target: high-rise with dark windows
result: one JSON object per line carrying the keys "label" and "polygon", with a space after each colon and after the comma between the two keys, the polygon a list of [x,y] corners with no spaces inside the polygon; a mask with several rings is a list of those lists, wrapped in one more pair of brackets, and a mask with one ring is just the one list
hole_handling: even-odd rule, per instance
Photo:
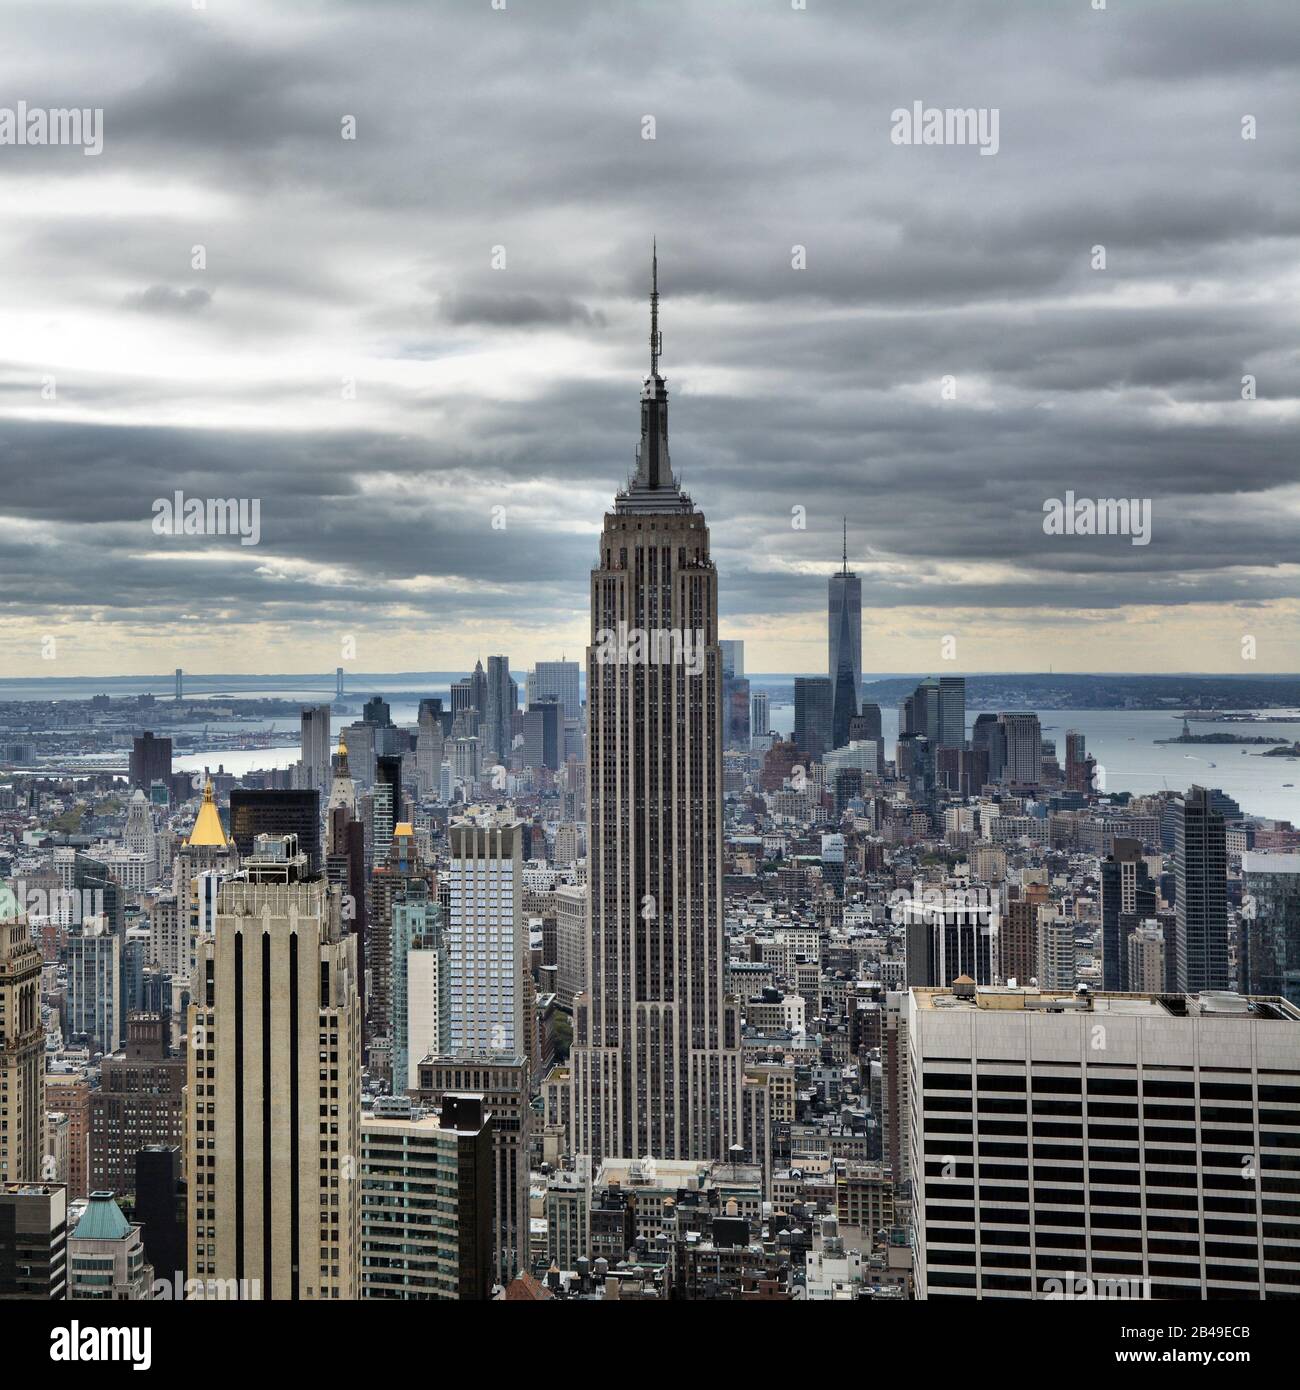
{"label": "high-rise with dark windows", "polygon": [[1179,989],[1186,992],[1227,989],[1229,981],[1228,960],[1227,867],[1225,819],[1221,811],[1215,809],[1212,792],[1195,784],[1184,797],[1175,799],[1175,839],[1176,911],[1178,928],[1176,977]]}
{"label": "high-rise with dark windows", "polygon": [[807,761],[820,762],[825,753],[833,748],[834,693],[830,679],[825,677],[796,677],[794,682],[795,714],[794,742]]}
{"label": "high-rise with dark windows", "polygon": [[491,763],[508,767],[513,740],[513,720],[517,705],[517,684],[510,675],[508,656],[489,656],[485,688],[485,706],[482,711],[482,740],[483,757]]}
{"label": "high-rise with dark windows", "polygon": [[129,762],[129,780],[131,788],[141,788],[148,792],[155,780],[169,785],[172,771],[172,740],[168,737],[158,737],[147,731],[134,737]]}
{"label": "high-rise with dark windows", "polygon": [[252,854],[257,836],[264,834],[277,838],[290,834],[297,836],[299,849],[305,853],[314,872],[322,868],[320,794],[317,789],[284,790],[261,790],[234,788],[230,795],[230,836],[237,848],[241,859]]}
{"label": "high-rise with dark windows", "polygon": [[553,696],[545,696],[530,705],[523,718],[524,744],[524,766],[533,769],[547,768],[556,772],[559,766],[563,723],[563,708]]}

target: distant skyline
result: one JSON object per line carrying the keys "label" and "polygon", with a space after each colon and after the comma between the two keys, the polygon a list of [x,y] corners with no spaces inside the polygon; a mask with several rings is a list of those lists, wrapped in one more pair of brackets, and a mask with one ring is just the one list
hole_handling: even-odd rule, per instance
{"label": "distant skyline", "polygon": [[[20,0],[6,8],[5,89],[33,105],[103,107],[103,150],[0,146],[8,216],[0,233],[0,670],[25,679],[194,671],[312,673],[351,663],[384,668],[471,669],[478,654],[507,652],[514,670],[586,649],[589,575],[603,518],[632,466],[645,355],[650,238],[657,234],[673,466],[709,520],[724,636],[743,639],[751,671],[824,672],[827,578],[841,565],[841,514],[848,513],[848,563],[862,580],[863,672],[1140,673],[1286,674],[1300,648],[1297,302],[1300,298],[1300,133],[1294,120],[1300,41],[1290,0],[1223,6],[1184,3],[870,7],[844,0],[788,5],[637,3],[433,7],[397,0],[370,3],[57,6]],[[996,108],[998,152],[893,143],[890,114],[915,104]],[[1151,541],[1044,533],[1044,503],[1069,493],[1150,500]],[[259,540],[154,534],[152,507],[176,494],[259,501]]]}
{"label": "distant skyline", "polygon": [[[976,681],[1002,679],[1050,680],[1054,677],[1085,677],[1122,680],[1204,680],[1235,679],[1248,682],[1258,678],[1273,682],[1297,681],[1297,698],[1300,705],[1300,671],[1286,672],[1226,673],[1202,671],[1161,672],[1077,671],[962,671],[933,666],[914,670],[864,673],[862,688],[869,695],[873,685],[902,681],[917,681],[933,675],[955,675]],[[243,693],[258,694],[260,688],[252,682],[285,684],[304,691],[318,687],[322,697],[335,698],[335,673],[314,671],[238,672],[185,672],[185,696],[191,698],[222,692],[227,684],[249,683]],[[473,666],[423,671],[345,671],[345,702],[375,696],[413,694],[399,687],[424,688],[434,680],[441,684],[471,675]],[[171,700],[174,672],[116,674],[11,676],[0,677],[0,699],[21,697],[5,695],[8,688],[67,684],[87,688],[96,685],[154,685],[160,702]],[[751,686],[825,674],[814,670],[774,671],[746,671]],[[517,678],[534,668],[511,665],[511,674]],[[582,684],[586,679],[585,665],[580,661]],[[522,707],[525,697],[521,684],[519,699]],[[101,692],[113,695],[111,687]]]}

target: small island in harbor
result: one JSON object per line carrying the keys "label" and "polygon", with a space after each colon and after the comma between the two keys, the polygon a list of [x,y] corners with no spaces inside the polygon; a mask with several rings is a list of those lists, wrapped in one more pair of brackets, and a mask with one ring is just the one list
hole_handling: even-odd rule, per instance
{"label": "small island in harbor", "polygon": [[1251,744],[1276,745],[1289,749],[1292,745],[1285,740],[1272,737],[1223,734],[1198,735],[1183,735],[1172,738],[1153,740],[1158,744]]}
{"label": "small island in harbor", "polygon": [[1191,733],[1185,717],[1181,734],[1176,737],[1153,740],[1158,744],[1258,744],[1279,746],[1277,750],[1288,754],[1293,745],[1287,740],[1267,735],[1245,735],[1220,732],[1197,734]]}

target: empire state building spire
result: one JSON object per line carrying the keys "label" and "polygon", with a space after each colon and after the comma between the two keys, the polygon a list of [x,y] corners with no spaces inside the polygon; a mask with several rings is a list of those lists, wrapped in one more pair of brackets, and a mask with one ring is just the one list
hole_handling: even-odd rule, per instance
{"label": "empire state building spire", "polygon": [[659,328],[659,294],[657,286],[657,244],[652,243],[652,277],[650,299],[650,373],[644,380],[641,398],[641,427],[636,470],[626,490],[616,495],[617,512],[675,512],[692,510],[692,502],[682,491],[671,469],[668,446],[668,390],[659,369],[662,350],[662,334]]}
{"label": "empire state building spire", "polygon": [[[597,1163],[608,1157],[709,1161],[723,1158],[742,1137],[743,1062],[738,1004],[730,994],[724,910],[723,658],[718,638],[718,573],[710,556],[708,522],[675,481],[667,460],[667,391],[659,371],[657,254],[652,260],[650,372],[643,385],[637,473],[606,514],[590,589],[591,637],[587,652],[588,755],[587,760],[588,947],[584,987],[576,998],[570,1078],[572,1147]],[[657,654],[639,653],[611,638],[631,630],[644,637]]]}

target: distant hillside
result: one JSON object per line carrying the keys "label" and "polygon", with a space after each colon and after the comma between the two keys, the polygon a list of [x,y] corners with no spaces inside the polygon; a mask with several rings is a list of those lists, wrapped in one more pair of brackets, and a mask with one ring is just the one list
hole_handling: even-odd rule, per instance
{"label": "distant hillside", "polygon": [[[1199,709],[1300,708],[1300,676],[1142,675],[1042,674],[967,675],[966,680],[966,707],[1088,708]],[[864,682],[864,700],[884,705],[898,704],[925,676],[946,674],[938,670],[917,675]],[[755,682],[780,702],[793,700],[793,681],[783,682],[778,678]]]}

